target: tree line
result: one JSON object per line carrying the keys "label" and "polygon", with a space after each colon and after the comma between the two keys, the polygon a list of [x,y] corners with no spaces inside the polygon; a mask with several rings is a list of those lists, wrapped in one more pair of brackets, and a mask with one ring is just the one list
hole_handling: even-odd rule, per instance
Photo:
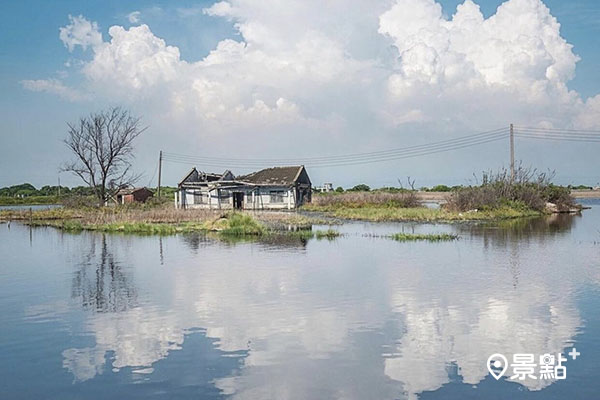
{"label": "tree line", "polygon": [[[21,197],[44,196],[57,196],[59,193],[59,186],[45,185],[38,189],[30,183],[25,183],[21,184],[0,188],[0,197]],[[79,186],[71,188],[60,185],[60,195],[92,196],[94,193],[93,189],[87,186]]]}

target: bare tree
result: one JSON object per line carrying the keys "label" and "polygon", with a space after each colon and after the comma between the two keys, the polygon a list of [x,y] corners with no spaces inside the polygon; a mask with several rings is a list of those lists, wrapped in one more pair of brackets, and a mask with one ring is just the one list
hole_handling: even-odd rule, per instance
{"label": "bare tree", "polygon": [[[412,177],[408,176],[407,177],[408,186],[411,188],[409,190],[415,191],[416,190],[415,187],[416,179],[411,180],[411,178]],[[399,183],[401,191],[402,190],[404,190],[404,187],[402,181],[401,182],[400,178],[397,178],[398,183]]]}
{"label": "bare tree", "polygon": [[111,108],[83,117],[76,123],[68,125],[68,134],[64,142],[74,155],[75,160],[64,165],[61,170],[71,172],[80,177],[86,184],[92,188],[100,204],[104,204],[122,187],[133,184],[140,176],[134,176],[131,172],[131,162],[134,158],[133,151],[133,141],[147,129],[140,124],[140,118],[132,116],[130,112],[119,107],[111,107]]}
{"label": "bare tree", "polygon": [[408,184],[413,192],[414,190],[415,192],[415,185],[416,179],[413,179],[411,182],[411,177],[409,176],[408,175],[407,180]]}

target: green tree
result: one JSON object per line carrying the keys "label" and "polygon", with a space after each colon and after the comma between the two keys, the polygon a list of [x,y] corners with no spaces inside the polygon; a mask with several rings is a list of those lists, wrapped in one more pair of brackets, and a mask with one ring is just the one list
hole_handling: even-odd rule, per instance
{"label": "green tree", "polygon": [[368,185],[364,184],[359,184],[355,186],[352,188],[348,190],[350,191],[370,191],[370,187]]}

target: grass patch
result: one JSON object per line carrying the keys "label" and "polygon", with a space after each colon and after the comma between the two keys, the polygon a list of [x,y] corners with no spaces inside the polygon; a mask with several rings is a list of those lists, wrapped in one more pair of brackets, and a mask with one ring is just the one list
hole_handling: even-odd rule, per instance
{"label": "grass patch", "polygon": [[53,209],[35,210],[30,211],[28,210],[0,210],[0,220],[59,220],[74,219],[82,217],[82,212],[74,209],[52,208]]}
{"label": "grass patch", "polygon": [[227,213],[222,217],[215,220],[209,221],[204,224],[204,228],[209,231],[215,231],[225,235],[237,236],[256,235],[260,236],[266,233],[266,227],[251,216],[247,214],[237,213]]}
{"label": "grass patch", "polygon": [[321,207],[312,206],[310,210],[324,212],[338,218],[354,220],[363,220],[375,222],[398,221],[432,222],[473,221],[488,221],[537,216],[542,216],[541,212],[525,209],[518,209],[507,206],[489,210],[482,210],[463,212],[453,211],[442,209],[433,209],[424,207],[406,208],[398,208],[375,206],[367,206],[358,208],[352,207],[329,206]]}
{"label": "grass patch", "polygon": [[205,230],[202,224],[194,223],[173,224],[161,223],[125,223],[95,224],[83,223],[77,220],[67,220],[43,221],[38,220],[27,223],[32,226],[43,226],[56,228],[70,232],[93,231],[111,233],[122,233],[148,235],[169,235],[177,233],[197,232]]}
{"label": "grass patch", "polygon": [[442,233],[444,234],[413,234],[401,233],[397,233],[390,236],[394,240],[402,242],[413,241],[428,241],[432,242],[445,241],[450,241],[458,239],[458,235]]}
{"label": "grass patch", "polygon": [[[48,226],[58,228],[67,231],[81,231],[86,230],[93,231],[119,233],[168,235],[172,234],[203,231],[212,231],[224,235],[236,236],[253,235],[262,235],[268,232],[264,226],[250,215],[238,213],[229,213],[215,217],[212,213],[212,219],[198,218],[198,214],[190,213],[187,220],[178,219],[179,213],[173,214],[160,215],[154,220],[135,219],[139,214],[124,213],[121,215],[113,210],[108,211],[100,209],[95,213],[85,213],[81,215],[75,213],[71,210],[45,210],[39,213],[33,212],[31,217],[28,212],[10,216],[24,221],[31,226]],[[140,214],[150,217],[150,214]]]}

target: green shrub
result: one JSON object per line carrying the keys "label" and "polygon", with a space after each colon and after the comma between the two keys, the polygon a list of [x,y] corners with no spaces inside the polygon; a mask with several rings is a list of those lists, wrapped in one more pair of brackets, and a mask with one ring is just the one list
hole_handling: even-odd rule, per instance
{"label": "green shrub", "polygon": [[453,189],[445,185],[436,185],[430,189],[430,191],[435,192],[449,192]]}
{"label": "green shrub", "polygon": [[515,174],[515,180],[511,179],[510,173],[506,170],[495,173],[487,172],[483,174],[481,185],[475,186],[463,187],[453,192],[446,205],[449,210],[458,211],[466,211],[475,209],[482,210],[492,210],[507,206],[516,208],[520,210],[528,210],[544,211],[547,202],[555,203],[560,208],[572,207],[575,203],[568,188],[554,185],[550,183],[551,175],[519,167]]}

